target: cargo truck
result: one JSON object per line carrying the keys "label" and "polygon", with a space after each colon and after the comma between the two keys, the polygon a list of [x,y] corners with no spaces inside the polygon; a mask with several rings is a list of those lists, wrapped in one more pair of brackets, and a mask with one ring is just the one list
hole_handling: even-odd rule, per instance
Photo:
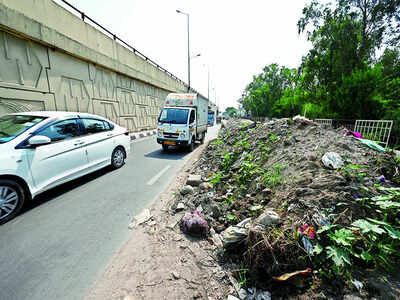
{"label": "cargo truck", "polygon": [[166,98],[164,106],[161,110],[158,120],[157,137],[157,142],[162,145],[163,150],[167,151],[170,146],[182,147],[186,147],[189,151],[193,151],[196,141],[204,142],[205,136],[207,131],[208,115],[208,99],[205,98],[198,94],[188,93],[184,94],[174,93],[170,93]]}

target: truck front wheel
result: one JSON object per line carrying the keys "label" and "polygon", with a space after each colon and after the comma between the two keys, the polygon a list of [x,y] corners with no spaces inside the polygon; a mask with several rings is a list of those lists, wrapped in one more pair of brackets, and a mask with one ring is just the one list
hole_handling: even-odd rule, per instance
{"label": "truck front wheel", "polygon": [[168,145],[164,144],[162,144],[162,148],[164,152],[167,152],[168,150]]}
{"label": "truck front wheel", "polygon": [[192,152],[194,149],[195,139],[193,138],[191,142],[191,144],[189,144],[188,149],[189,152]]}
{"label": "truck front wheel", "polygon": [[203,133],[202,134],[202,138],[201,136],[200,143],[203,144],[204,144],[205,136],[207,134]]}

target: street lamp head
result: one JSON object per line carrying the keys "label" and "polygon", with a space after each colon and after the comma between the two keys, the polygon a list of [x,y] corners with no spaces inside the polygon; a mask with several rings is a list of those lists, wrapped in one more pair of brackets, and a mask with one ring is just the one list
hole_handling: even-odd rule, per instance
{"label": "street lamp head", "polygon": [[191,59],[201,56],[201,53],[194,55],[189,58]]}
{"label": "street lamp head", "polygon": [[182,14],[187,15],[185,16],[189,17],[189,14],[184,12],[177,9],[176,12]]}

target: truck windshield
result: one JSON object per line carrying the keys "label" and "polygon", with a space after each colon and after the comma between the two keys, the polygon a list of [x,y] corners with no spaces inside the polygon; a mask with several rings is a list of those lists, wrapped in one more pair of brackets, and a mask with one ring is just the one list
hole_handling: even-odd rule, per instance
{"label": "truck windshield", "polygon": [[189,111],[188,109],[170,108],[163,108],[160,114],[159,118],[159,122],[165,123],[180,124],[186,124],[187,122]]}
{"label": "truck windshield", "polygon": [[38,123],[45,119],[45,117],[41,117],[25,115],[6,115],[1,117],[0,118],[0,144],[5,143],[13,139],[17,136]]}

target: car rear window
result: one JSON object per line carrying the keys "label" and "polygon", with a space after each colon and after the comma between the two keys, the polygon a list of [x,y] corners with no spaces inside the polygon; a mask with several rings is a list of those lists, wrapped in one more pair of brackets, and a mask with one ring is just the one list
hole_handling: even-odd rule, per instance
{"label": "car rear window", "polygon": [[0,144],[5,143],[13,139],[25,131],[34,126],[45,119],[47,117],[42,117],[26,115],[5,115],[0,117]]}
{"label": "car rear window", "polygon": [[100,132],[107,131],[113,129],[112,125],[105,121],[96,119],[82,119],[82,121],[84,125],[86,134],[92,134]]}

